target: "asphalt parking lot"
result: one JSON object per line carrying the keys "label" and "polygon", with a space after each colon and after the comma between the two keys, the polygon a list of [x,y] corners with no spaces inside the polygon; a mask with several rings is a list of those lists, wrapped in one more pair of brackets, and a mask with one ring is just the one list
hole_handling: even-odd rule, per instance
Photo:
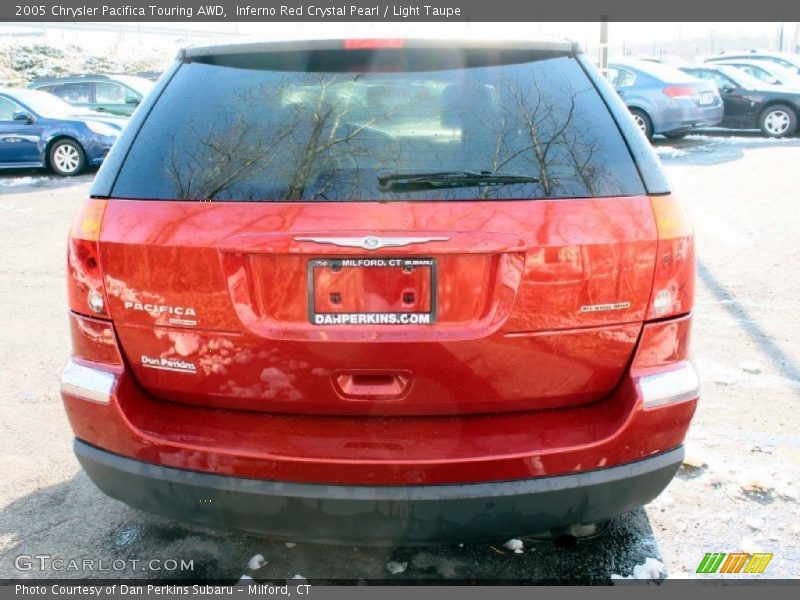
{"label": "asphalt parking lot", "polygon": [[[614,520],[605,534],[568,548],[526,539],[521,554],[506,548],[501,538],[495,544],[386,549],[316,546],[299,540],[294,544],[195,528],[140,513],[102,495],[81,471],[71,451],[71,432],[61,406],[58,377],[69,352],[64,276],[65,242],[68,226],[88,191],[93,174],[62,180],[38,171],[0,173],[0,454],[4,468],[0,488],[0,578],[83,577],[174,577],[275,580],[301,576],[308,579],[524,579],[603,582],[615,575],[627,576],[647,561],[646,576],[691,577],[705,552],[768,551],[775,555],[763,577],[800,578],[800,362],[800,179],[800,138],[770,141],[753,134],[717,132],[655,143],[677,193],[684,198],[696,228],[699,260],[694,345],[703,383],[702,399],[687,443],[687,462],[669,488],[648,507]],[[27,555],[128,562],[117,571],[55,570],[15,559]],[[193,560],[193,571],[141,570],[152,559]]]}

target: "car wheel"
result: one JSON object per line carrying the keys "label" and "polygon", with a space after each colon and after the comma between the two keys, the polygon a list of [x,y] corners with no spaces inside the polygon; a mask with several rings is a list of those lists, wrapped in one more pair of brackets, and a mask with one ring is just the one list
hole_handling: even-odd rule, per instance
{"label": "car wheel", "polygon": [[49,156],[49,163],[52,170],[57,174],[61,176],[73,176],[78,174],[84,169],[86,161],[84,152],[80,144],[73,140],[69,139],[62,139],[55,142],[50,149]]}
{"label": "car wheel", "polygon": [[789,136],[793,134],[797,127],[797,116],[792,108],[785,105],[774,105],[769,107],[762,113],[759,124],[763,134],[767,136],[776,138]]}
{"label": "car wheel", "polygon": [[668,132],[662,133],[667,139],[676,140],[681,139],[688,135],[689,131],[679,131],[675,132]]}
{"label": "car wheel", "polygon": [[653,136],[652,123],[647,113],[639,109],[629,109],[632,115],[634,120],[647,139],[652,141]]}

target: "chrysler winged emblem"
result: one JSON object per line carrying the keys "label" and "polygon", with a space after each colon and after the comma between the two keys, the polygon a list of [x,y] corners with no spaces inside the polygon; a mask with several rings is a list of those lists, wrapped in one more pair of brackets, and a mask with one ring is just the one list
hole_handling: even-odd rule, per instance
{"label": "chrysler winged emblem", "polygon": [[352,247],[361,248],[367,250],[376,250],[388,247],[399,247],[436,241],[448,241],[450,237],[388,237],[366,236],[364,237],[295,237],[294,241],[307,241],[322,244],[329,244],[341,247]]}

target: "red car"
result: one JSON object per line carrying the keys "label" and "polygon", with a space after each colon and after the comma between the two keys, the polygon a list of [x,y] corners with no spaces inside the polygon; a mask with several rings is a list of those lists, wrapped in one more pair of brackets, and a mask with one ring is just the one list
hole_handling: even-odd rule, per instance
{"label": "red car", "polygon": [[290,539],[394,545],[499,539],[602,522],[647,503],[665,488],[682,462],[682,444],[698,399],[698,380],[689,349],[695,268],[693,233],[679,202],[671,196],[657,160],[619,98],[590,62],[570,42],[477,42],[359,39],[221,46],[185,50],[140,107],[106,160],[70,233],[68,283],[73,352],[62,378],[62,395],[75,435],[74,449],[87,474],[107,494],[140,509],[187,521]]}

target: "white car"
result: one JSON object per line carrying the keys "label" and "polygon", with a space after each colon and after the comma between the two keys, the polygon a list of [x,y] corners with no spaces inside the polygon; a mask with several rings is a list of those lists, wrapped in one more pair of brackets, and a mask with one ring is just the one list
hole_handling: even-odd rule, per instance
{"label": "white car", "polygon": [[725,51],[706,59],[705,62],[722,62],[734,59],[738,59],[757,60],[777,64],[800,74],[800,55],[794,53],[765,51],[757,50],[747,50],[743,51]]}
{"label": "white car", "polygon": [[800,88],[800,75],[795,70],[783,66],[777,63],[761,59],[731,59],[723,61],[717,61],[713,64],[724,64],[733,66],[742,70],[763,82],[774,85],[781,85],[794,88]]}

